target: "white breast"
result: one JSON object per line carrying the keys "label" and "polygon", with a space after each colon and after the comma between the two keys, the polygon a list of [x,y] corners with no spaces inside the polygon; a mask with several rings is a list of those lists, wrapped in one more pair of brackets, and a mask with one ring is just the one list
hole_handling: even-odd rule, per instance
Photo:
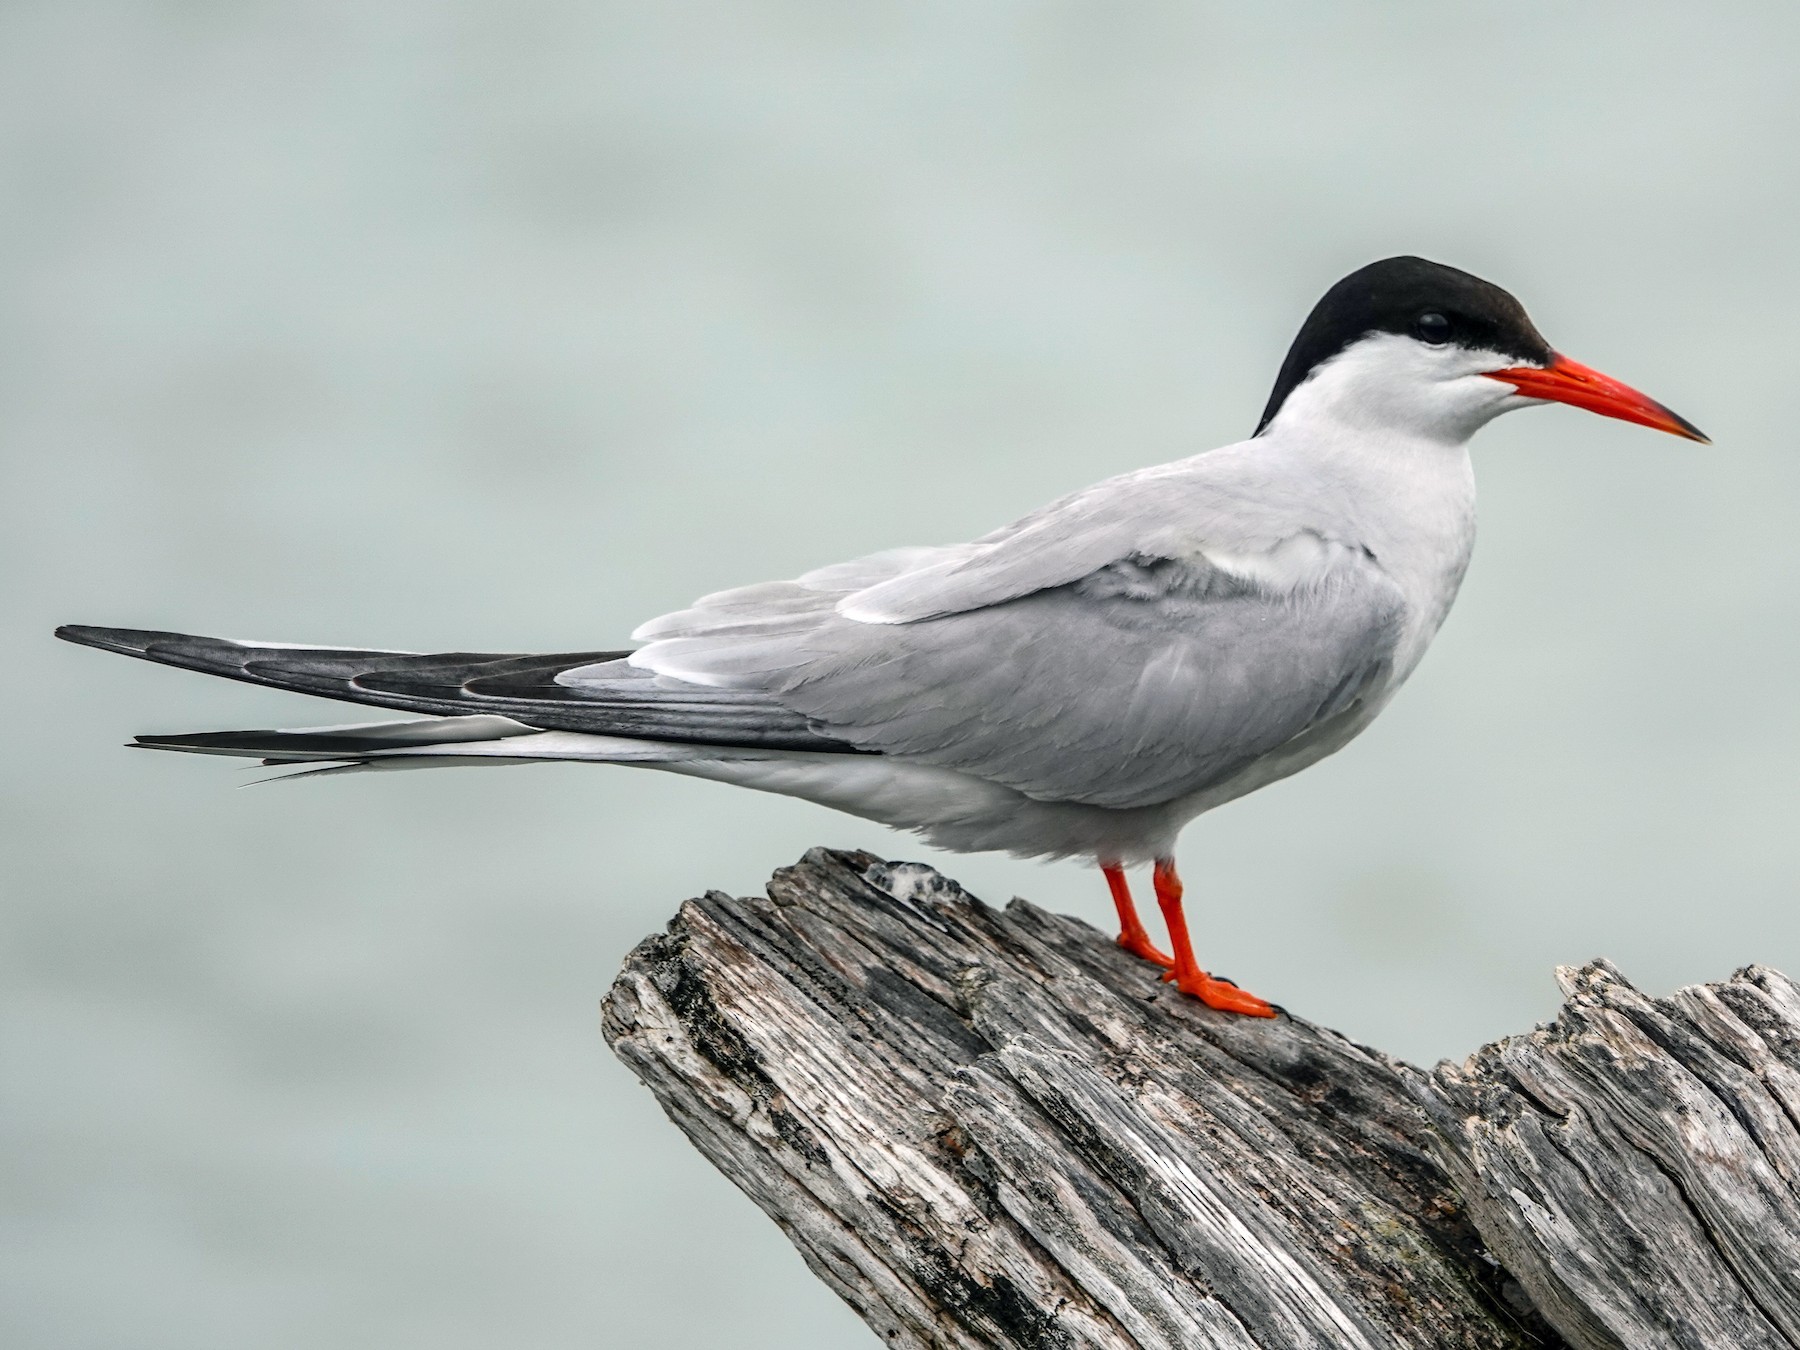
{"label": "white breast", "polygon": [[1409,622],[1396,658],[1395,685],[1412,671],[1449,613],[1469,564],[1476,534],[1475,495],[1472,468],[1466,446],[1450,448],[1439,445],[1397,452],[1383,470],[1370,475],[1355,510],[1363,544],[1401,588],[1409,601]]}
{"label": "white breast", "polygon": [[1282,459],[1283,480],[1294,486],[1296,514],[1336,540],[1365,550],[1401,589],[1408,602],[1407,624],[1396,656],[1394,686],[1409,674],[1446,618],[1468,567],[1476,533],[1475,487],[1467,442],[1345,426],[1324,417],[1312,422],[1297,418],[1270,429],[1267,452]]}

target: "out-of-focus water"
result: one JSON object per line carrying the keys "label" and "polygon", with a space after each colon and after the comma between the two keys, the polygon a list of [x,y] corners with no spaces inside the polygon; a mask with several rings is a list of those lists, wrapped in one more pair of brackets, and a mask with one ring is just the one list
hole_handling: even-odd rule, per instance
{"label": "out-of-focus water", "polygon": [[1461,604],[1415,681],[1373,731],[1339,758],[1199,823],[1181,848],[1205,959],[1293,1009],[1416,1060],[1459,1054],[1553,1010],[1552,965],[1604,953],[1658,992],[1757,960],[1800,970],[1795,410],[1800,22],[1790,6],[1131,5],[109,4],[62,0],[0,8],[0,558],[5,654],[1,1332],[12,1348],[832,1346],[866,1335],[745,1200],[706,1167],[600,1044],[596,1004],[626,950],[704,888],[748,891],[815,842],[932,860],[996,902],[1014,893],[1103,922],[1104,887],[1082,868],[954,858],[809,806],[617,769],[552,768],[356,778],[245,791],[229,761],[124,753],[130,732],[335,722],[361,714],[52,643],[66,621],[413,649],[595,648],[699,593],[892,545],[968,538],[1087,480],[1241,437],[1253,424],[1292,330],[1324,285],[1375,256],[1420,251],[1508,284],[1560,347],[1665,399],[1715,436],[1711,450],[1557,408],[1508,417],[1477,442],[1484,533]]}

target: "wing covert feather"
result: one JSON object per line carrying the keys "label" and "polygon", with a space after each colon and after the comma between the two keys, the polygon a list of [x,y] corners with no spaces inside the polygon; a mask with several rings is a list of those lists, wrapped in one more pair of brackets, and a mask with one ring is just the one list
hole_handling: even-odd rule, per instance
{"label": "wing covert feather", "polygon": [[887,576],[872,576],[836,602],[837,613],[865,623],[905,623],[983,608],[1077,581],[1114,562],[1135,555],[1175,560],[1206,557],[1217,566],[1229,558],[1255,559],[1276,549],[1298,533],[1284,494],[1268,491],[1273,465],[1260,446],[1246,443],[1108,479],[1067,496],[969,544],[930,550],[894,550],[875,559],[906,562]]}

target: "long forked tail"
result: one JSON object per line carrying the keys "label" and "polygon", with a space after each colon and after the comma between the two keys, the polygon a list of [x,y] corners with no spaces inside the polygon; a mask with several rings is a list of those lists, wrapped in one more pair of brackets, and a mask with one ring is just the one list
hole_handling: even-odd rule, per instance
{"label": "long forked tail", "polygon": [[[622,650],[550,654],[418,653],[257,643],[145,630],[66,626],[56,631],[63,640],[203,673],[340,700],[429,715],[404,721],[298,730],[255,730],[138,736],[135,744],[147,748],[251,757],[273,764],[308,764],[354,768],[401,768],[556,759],[661,762],[684,750],[773,749],[844,751],[851,748],[814,732],[803,718],[758,695],[673,682],[629,665]],[[557,677],[575,670],[580,677],[565,682]]]}

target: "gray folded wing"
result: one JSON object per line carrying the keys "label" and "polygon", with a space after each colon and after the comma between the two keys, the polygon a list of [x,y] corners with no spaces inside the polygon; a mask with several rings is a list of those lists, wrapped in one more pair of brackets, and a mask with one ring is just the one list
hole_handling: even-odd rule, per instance
{"label": "gray folded wing", "polygon": [[[631,662],[684,681],[765,694],[807,718],[817,733],[864,748],[967,772],[1038,798],[1118,808],[1154,805],[1205,790],[1384,686],[1405,611],[1400,590],[1363,551],[1296,536],[1261,556],[1304,554],[1304,576],[1276,577],[1222,567],[1197,551],[1180,558],[1134,553],[1093,566],[1076,580],[1062,580],[1072,555],[1088,562],[1116,536],[1056,552],[1043,572],[1053,582],[1032,589],[1006,534],[996,577],[973,546],[895,552],[781,583],[722,593],[639,631],[652,640]],[[870,594],[883,594],[906,611],[933,617],[861,621]],[[600,672],[575,669],[556,677],[577,687]],[[970,597],[1011,593],[996,603],[970,604]]]}

